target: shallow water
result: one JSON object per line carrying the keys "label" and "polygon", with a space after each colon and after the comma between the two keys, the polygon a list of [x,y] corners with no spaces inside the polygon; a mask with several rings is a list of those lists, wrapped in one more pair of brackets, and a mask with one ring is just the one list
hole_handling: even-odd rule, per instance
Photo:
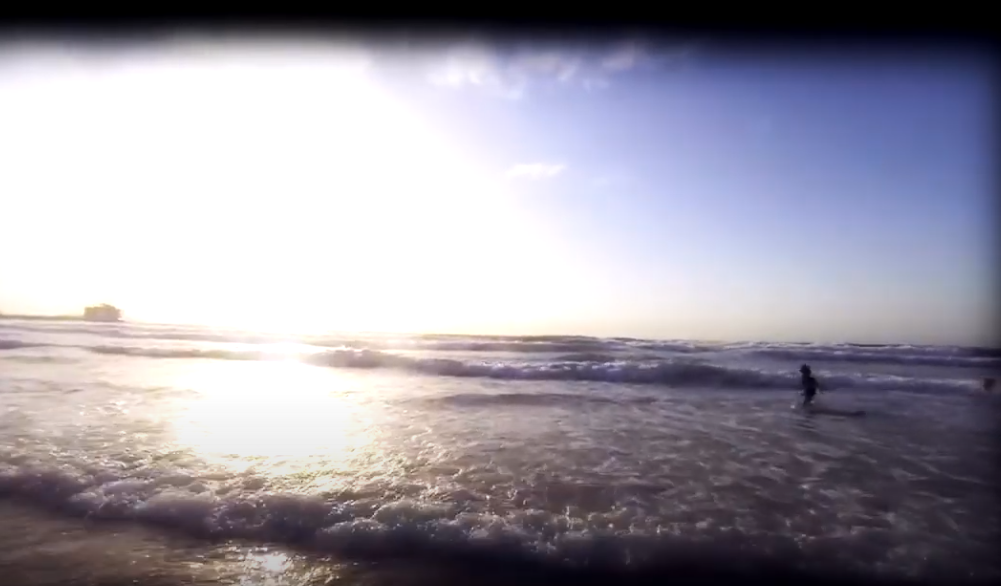
{"label": "shallow water", "polygon": [[[86,551],[94,530],[114,552],[113,526],[129,534],[140,530],[159,556],[188,563],[200,580],[223,582],[254,574],[244,559],[262,556],[280,567],[268,578],[300,584],[311,571],[320,584],[350,570],[351,581],[393,579],[451,571],[470,557],[502,567],[517,562],[557,570],[584,567],[638,571],[706,552],[732,561],[769,559],[822,572],[834,567],[879,576],[1001,577],[994,554],[1001,519],[995,494],[997,398],[975,392],[978,377],[997,370],[997,358],[957,348],[707,344],[578,338],[499,339],[440,337],[315,336],[292,339],[183,328],[1,322],[0,327],[0,488],[7,520],[21,519],[29,538],[0,540],[0,562],[16,557],[18,572],[62,551]],[[798,363],[812,362],[827,392],[819,401],[832,407],[867,410],[863,419],[809,414],[792,408]],[[158,567],[130,537],[123,540],[122,566]]]}

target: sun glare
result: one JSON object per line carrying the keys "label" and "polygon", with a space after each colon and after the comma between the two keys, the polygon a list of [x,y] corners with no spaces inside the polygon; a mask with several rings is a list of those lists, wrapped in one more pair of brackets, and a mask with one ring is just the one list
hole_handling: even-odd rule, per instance
{"label": "sun glare", "polygon": [[[527,283],[544,275],[542,233],[506,190],[503,178],[421,115],[404,97],[390,94],[360,58],[337,49],[193,48],[82,58],[17,69],[0,80],[0,124],[9,140],[0,140],[0,154],[10,162],[1,188],[16,191],[11,217],[47,217],[47,229],[74,247],[28,247],[11,272],[42,294],[31,296],[38,306],[76,311],[80,304],[102,299],[120,305],[132,319],[291,330],[327,328],[376,331],[465,330],[482,326],[485,306],[495,322],[529,314]],[[38,226],[13,224],[7,239],[33,241]]]}
{"label": "sun glare", "polygon": [[202,457],[235,462],[244,465],[256,458],[287,458],[296,459],[319,457],[333,467],[363,453],[370,439],[365,414],[359,404],[350,398],[351,388],[330,369],[319,369],[291,360],[285,361],[203,363],[186,368],[178,374],[176,384],[196,392],[198,397],[185,404],[185,411],[173,420],[178,443],[195,450]]}

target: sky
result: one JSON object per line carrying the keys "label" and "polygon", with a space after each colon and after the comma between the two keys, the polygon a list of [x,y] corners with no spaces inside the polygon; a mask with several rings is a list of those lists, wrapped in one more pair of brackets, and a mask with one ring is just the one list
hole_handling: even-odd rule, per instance
{"label": "sky", "polygon": [[713,50],[714,45],[659,41],[577,42],[446,40],[418,45],[292,39],[212,40],[180,37],[140,47],[37,43],[0,46],[0,313],[77,314],[87,304],[106,302],[120,306],[129,320],[277,329],[514,334],[572,334],[701,339],[996,344],[996,217],[993,168],[993,81],[983,57],[927,51],[845,55]]}

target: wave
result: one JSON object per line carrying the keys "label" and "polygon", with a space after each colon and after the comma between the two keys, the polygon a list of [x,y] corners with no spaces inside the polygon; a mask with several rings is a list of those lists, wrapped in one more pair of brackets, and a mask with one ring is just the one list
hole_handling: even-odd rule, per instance
{"label": "wave", "polygon": [[607,352],[580,352],[578,353],[563,354],[552,358],[553,361],[562,362],[595,362],[599,363],[620,361],[624,359],[635,360],[655,360],[662,357],[654,355],[626,355]]}
{"label": "wave", "polygon": [[643,397],[615,398],[598,395],[593,395],[574,393],[529,393],[508,392],[504,393],[459,393],[436,397],[419,399],[423,402],[449,405],[463,407],[479,407],[501,405],[514,405],[538,407],[551,406],[558,407],[583,405],[581,404],[620,406],[624,404],[649,404],[657,401],[656,397]]}
{"label": "wave", "polygon": [[49,346],[48,344],[32,343],[16,340],[0,339],[0,350],[14,350]]}
{"label": "wave", "polygon": [[894,348],[894,352],[861,352],[850,349],[831,348],[764,348],[751,351],[756,355],[765,357],[785,359],[792,361],[817,361],[874,364],[922,365],[926,366],[1001,368],[1001,361],[997,357],[961,355],[946,351],[940,353],[904,351]]}
{"label": "wave", "polygon": [[[697,526],[661,528],[639,511],[623,510],[574,515],[534,509],[515,509],[493,514],[468,508],[458,503],[429,500],[384,500],[351,493],[324,495],[272,492],[259,488],[265,481],[248,475],[205,479],[171,470],[151,468],[128,471],[112,468],[85,467],[76,462],[53,466],[38,462],[0,463],[0,496],[14,497],[67,515],[91,519],[135,523],[168,529],[203,539],[282,543],[327,554],[332,553],[357,559],[418,559],[434,562],[471,562],[504,565],[515,564],[535,572],[587,570],[587,577],[595,578],[594,572],[658,572],[712,565],[712,558],[723,558],[729,568],[777,562],[786,567],[828,566],[828,560],[806,555],[792,535],[742,534],[733,530]],[[865,545],[840,542],[830,550],[849,556]]]}
{"label": "wave", "polygon": [[[396,369],[418,374],[463,378],[479,378],[515,381],[569,381],[615,383],[677,387],[784,389],[796,388],[799,382],[796,372],[774,372],[757,369],[726,366],[688,359],[626,360],[603,362],[558,361],[536,362],[470,361],[447,358],[414,357],[371,350],[339,349],[296,354],[259,350],[240,350],[177,348],[145,348],[114,346],[99,346],[88,349],[95,353],[160,358],[200,358],[234,360],[263,360],[296,358],[304,363],[325,367],[359,369]],[[920,392],[961,392],[976,390],[977,381],[928,379],[884,375],[844,374],[825,376],[820,373],[822,385],[827,389],[872,389]]]}
{"label": "wave", "polygon": [[692,342],[678,341],[669,342],[633,341],[621,342],[625,348],[636,350],[643,350],[684,354],[718,351],[722,349],[722,346],[717,346]]}
{"label": "wave", "polygon": [[[378,344],[383,349],[403,349],[409,347],[422,350],[464,352],[497,352],[520,353],[563,353],[615,350],[608,343],[597,339],[588,341],[538,341],[522,340],[500,341],[452,340],[422,340],[417,343],[398,340],[391,343]],[[336,344],[319,344],[325,346],[333,346]]]}
{"label": "wave", "polygon": [[[206,342],[244,344],[262,344],[289,343],[331,348],[343,348],[385,350],[414,350],[452,352],[564,353],[612,350],[616,343],[604,339],[579,336],[490,336],[416,335],[396,337],[385,335],[366,337],[336,336],[294,336],[259,333],[198,331],[132,331],[122,328],[97,330],[87,327],[62,327],[58,328],[46,328],[41,331],[49,332],[90,334],[110,338],[169,341]],[[12,326],[4,324],[8,329],[39,330],[28,326]],[[629,350],[630,346],[622,345],[620,349]]]}
{"label": "wave", "polygon": [[[425,335],[398,337],[383,336],[359,337],[303,336],[290,338],[271,335],[222,332],[128,330],[118,328],[87,332],[106,338],[137,339],[204,343],[201,348],[165,351],[157,348],[135,349],[120,352],[156,356],[167,352],[182,355],[228,358],[236,357],[233,350],[203,347],[215,343],[239,344],[260,347],[259,354],[268,352],[267,346],[275,343],[306,345],[321,350],[345,350],[389,353],[403,351],[454,353],[507,353],[555,362],[609,363],[623,361],[641,362],[672,357],[723,358],[733,355],[775,359],[792,362],[809,362],[821,366],[826,362],[951,367],[1001,370],[1001,354],[995,349],[946,346],[832,344],[799,344],[754,342],[717,344],[682,341],[656,341],[627,338],[592,338],[580,336],[471,336]],[[0,339],[0,351],[47,346],[76,346],[80,344],[30,343],[13,339]]]}
{"label": "wave", "polygon": [[728,353],[737,352],[793,360],[825,359],[843,361],[903,364],[924,364],[937,366],[972,365],[1001,365],[1001,349],[979,347],[844,343],[834,344],[800,343],[744,342],[733,343],[678,340],[650,340],[626,337],[603,338],[574,335],[485,335],[419,334],[405,335],[373,334],[282,335],[271,333],[234,330],[199,329],[188,327],[146,326],[131,324],[50,324],[42,328],[37,324],[2,323],[1,328],[49,333],[82,333],[111,338],[151,340],[252,344],[294,343],[327,348],[369,349],[382,351],[407,350],[470,352],[549,353],[621,353],[644,351],[671,354]]}

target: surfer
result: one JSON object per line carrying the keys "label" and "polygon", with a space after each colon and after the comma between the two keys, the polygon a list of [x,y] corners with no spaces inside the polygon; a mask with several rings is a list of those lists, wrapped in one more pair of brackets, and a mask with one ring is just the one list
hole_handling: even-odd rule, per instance
{"label": "surfer", "polygon": [[800,369],[801,377],[801,383],[803,388],[802,393],[804,398],[802,403],[803,407],[810,406],[819,390],[819,384],[817,380],[812,374],[810,366],[806,364],[803,364]]}

